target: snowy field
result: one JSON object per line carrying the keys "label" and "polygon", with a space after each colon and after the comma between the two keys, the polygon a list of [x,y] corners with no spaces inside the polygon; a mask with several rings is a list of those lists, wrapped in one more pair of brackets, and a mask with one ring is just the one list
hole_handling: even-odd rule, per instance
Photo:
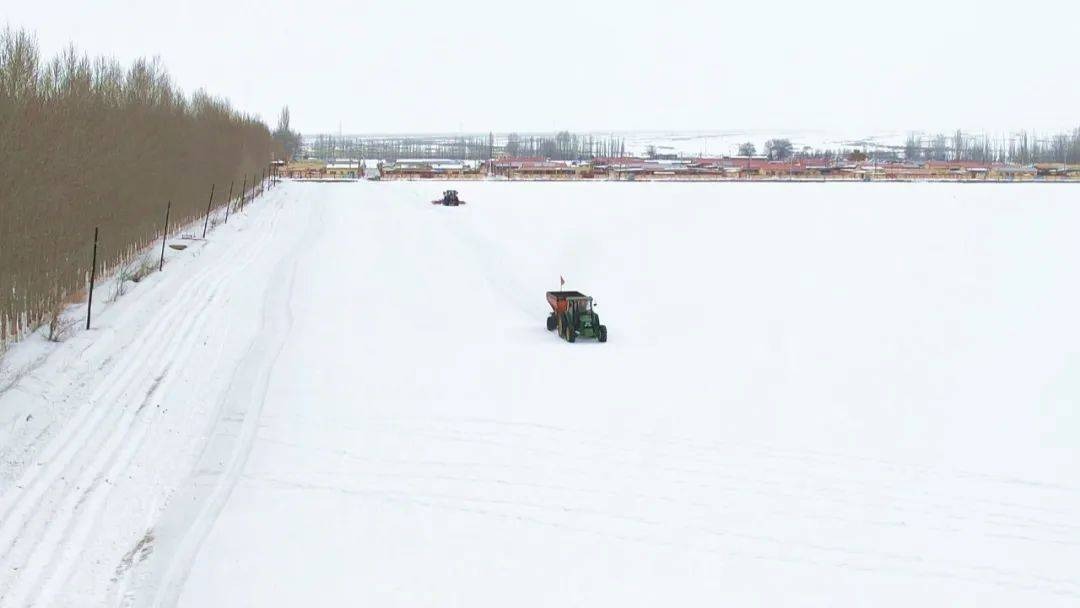
{"label": "snowy field", "polygon": [[[94,328],[53,349],[34,339],[13,349],[0,378],[0,482],[0,606],[823,606],[1075,606],[1080,604],[1080,293],[1077,283],[1080,190],[1066,185],[385,182],[284,185],[185,252],[103,312]],[[558,278],[596,298],[610,341],[567,344],[545,329],[545,290],[558,288]],[[449,209],[428,204],[445,187],[457,187],[468,205]]]}

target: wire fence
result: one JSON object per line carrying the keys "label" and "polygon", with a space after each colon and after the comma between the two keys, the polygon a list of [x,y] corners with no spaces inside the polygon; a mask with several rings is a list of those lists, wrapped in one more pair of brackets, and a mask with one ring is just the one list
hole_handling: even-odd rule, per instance
{"label": "wire fence", "polygon": [[126,263],[162,236],[164,210],[169,206],[172,226],[188,225],[224,203],[220,194],[206,202],[211,185],[247,182],[248,188],[261,183],[270,160],[280,153],[266,125],[201,92],[188,97],[176,89],[159,63],[139,60],[126,69],[107,59],[91,59],[70,49],[47,63],[40,59],[35,39],[26,32],[8,30],[0,32],[0,136],[0,345],[18,339],[48,321],[67,305],[85,298],[89,286],[94,230],[98,227],[97,276],[102,276]]}

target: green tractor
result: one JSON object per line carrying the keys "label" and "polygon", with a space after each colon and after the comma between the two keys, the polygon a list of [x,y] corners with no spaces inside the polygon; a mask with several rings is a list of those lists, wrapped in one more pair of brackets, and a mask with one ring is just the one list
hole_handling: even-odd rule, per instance
{"label": "green tractor", "polygon": [[558,334],[567,341],[573,343],[579,337],[596,339],[602,343],[607,341],[607,327],[601,324],[598,314],[594,310],[593,298],[576,291],[553,291],[547,293],[547,299],[552,310],[547,319],[547,330],[552,331],[558,330]]}

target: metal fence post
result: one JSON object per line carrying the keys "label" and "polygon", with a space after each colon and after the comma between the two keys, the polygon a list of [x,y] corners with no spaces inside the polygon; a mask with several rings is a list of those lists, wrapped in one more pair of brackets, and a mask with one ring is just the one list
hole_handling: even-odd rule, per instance
{"label": "metal fence post", "polygon": [[212,184],[212,187],[209,200],[205,219],[204,224],[203,239],[205,239],[207,230],[209,216],[212,204],[214,189],[216,184]]}
{"label": "metal fence post", "polygon": [[171,200],[168,200],[165,218],[165,222],[163,231],[161,255],[159,265],[159,272],[163,269],[163,265],[166,242],[168,230],[169,216],[171,208]]}
{"label": "metal fence post", "polygon": [[98,235],[99,229],[95,226],[92,259],[91,277],[90,280],[87,313],[86,329],[90,330],[94,283],[96,279],[96,258],[98,242]]}
{"label": "metal fence post", "polygon": [[231,182],[230,185],[229,193],[227,198],[226,209],[225,223],[227,223],[229,216],[231,205],[234,182]]}

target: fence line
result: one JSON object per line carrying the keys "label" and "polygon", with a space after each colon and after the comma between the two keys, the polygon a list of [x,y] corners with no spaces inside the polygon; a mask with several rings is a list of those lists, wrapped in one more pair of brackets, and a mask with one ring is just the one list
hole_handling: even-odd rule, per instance
{"label": "fence line", "polygon": [[[86,310],[86,328],[90,330],[95,288],[110,280],[116,280],[122,270],[156,250],[157,242],[161,240],[160,248],[159,271],[163,270],[167,240],[178,234],[182,237],[196,238],[197,223],[200,218],[204,221],[204,229],[211,230],[219,224],[217,219],[210,223],[211,216],[219,216],[223,208],[227,215],[233,202],[231,197],[220,204],[211,208],[204,218],[188,216],[178,221],[171,220],[172,200],[167,202],[165,221],[158,231],[149,237],[127,246],[111,260],[100,260],[99,248],[106,248],[109,241],[109,235],[95,226],[92,240],[87,242],[90,248],[90,260],[83,280]],[[49,322],[49,317],[34,318],[32,309],[25,309],[14,315],[6,314],[0,319],[0,323],[6,333],[0,335],[0,354],[7,345],[15,343]],[[254,182],[245,199],[247,203],[252,203],[266,192],[266,182]],[[56,309],[58,315],[75,302],[69,298],[61,300]]]}
{"label": "fence line", "polygon": [[107,59],[91,59],[69,49],[51,61],[41,60],[32,34],[0,29],[0,175],[5,182],[0,191],[0,345],[25,336],[66,305],[84,299],[91,274],[88,235],[100,225],[98,272],[118,267],[156,240],[162,230],[160,200],[171,200],[171,225],[185,226],[205,211],[205,184],[232,182],[261,169],[281,150],[265,124],[202,92],[187,96],[176,89],[159,63],[139,60],[127,68]]}

